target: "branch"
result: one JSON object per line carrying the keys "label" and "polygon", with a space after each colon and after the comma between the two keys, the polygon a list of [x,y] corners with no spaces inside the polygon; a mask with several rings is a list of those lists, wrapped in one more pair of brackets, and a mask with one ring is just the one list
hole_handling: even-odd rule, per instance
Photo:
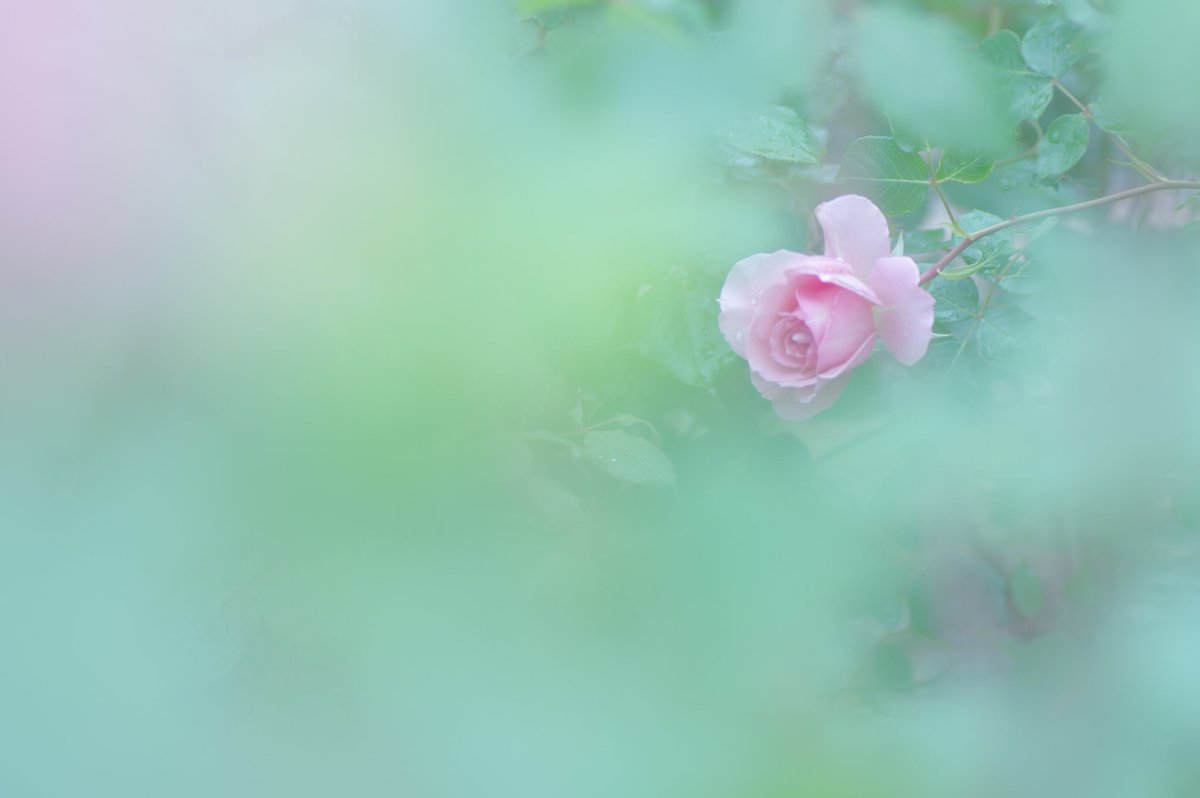
{"label": "branch", "polygon": [[1116,147],[1130,159],[1132,167],[1147,179],[1160,182],[1168,180],[1163,174],[1133,153],[1120,136],[1114,134],[1100,126],[1090,108],[1082,102],[1063,85],[1058,78],[1053,78],[1052,82],[1055,88],[1080,110],[1085,119],[1096,126]]}
{"label": "branch", "polygon": [[1083,202],[1039,211],[1011,218],[980,230],[969,235],[952,248],[947,254],[920,276],[919,284],[923,285],[935,278],[944,268],[973,244],[986,237],[1013,226],[1047,217],[1071,213],[1105,205],[1161,190],[1200,190],[1200,181],[1164,180]]}

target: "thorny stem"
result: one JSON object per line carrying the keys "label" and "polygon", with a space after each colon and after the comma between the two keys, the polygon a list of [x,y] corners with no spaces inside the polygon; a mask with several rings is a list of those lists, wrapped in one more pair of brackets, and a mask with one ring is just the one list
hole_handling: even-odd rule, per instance
{"label": "thorny stem", "polygon": [[920,276],[919,283],[923,285],[934,279],[949,264],[969,247],[980,240],[1002,230],[1027,222],[1102,206],[1141,195],[1164,190],[1200,190],[1200,181],[1188,181],[1163,179],[1163,180],[1091,200],[1016,216],[970,234],[957,244],[943,257]]}
{"label": "thorny stem", "polygon": [[1102,128],[1096,121],[1093,113],[1090,108],[1071,93],[1056,77],[1052,81],[1054,86],[1061,94],[1078,108],[1083,116],[1090,122],[1096,125],[1107,138],[1124,154],[1129,158],[1133,168],[1149,180],[1161,182],[1168,180],[1162,173],[1133,153],[1120,137]]}

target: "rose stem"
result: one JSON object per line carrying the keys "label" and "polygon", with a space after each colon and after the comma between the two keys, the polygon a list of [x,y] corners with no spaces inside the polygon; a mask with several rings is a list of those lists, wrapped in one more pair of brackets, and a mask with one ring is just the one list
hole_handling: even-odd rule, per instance
{"label": "rose stem", "polygon": [[1039,211],[1011,218],[980,230],[971,234],[956,245],[941,259],[921,275],[919,283],[923,285],[935,278],[943,269],[969,247],[981,239],[1013,226],[1047,217],[1071,213],[1105,205],[1141,195],[1164,190],[1200,190],[1200,181],[1164,180],[1083,202]]}

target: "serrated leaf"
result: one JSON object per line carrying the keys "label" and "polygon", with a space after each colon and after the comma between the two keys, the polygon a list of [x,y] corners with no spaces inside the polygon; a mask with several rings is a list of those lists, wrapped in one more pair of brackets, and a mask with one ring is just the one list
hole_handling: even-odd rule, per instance
{"label": "serrated leaf", "polygon": [[755,112],[741,119],[728,135],[729,142],[740,151],[771,160],[814,165],[819,163],[820,146],[810,127],[793,109],[782,106],[771,106]]}
{"label": "serrated leaf", "polygon": [[1042,606],[1044,597],[1041,582],[1027,563],[1022,563],[1009,575],[1009,589],[1014,605],[1026,619],[1031,619],[1037,616]]}
{"label": "serrated leaf", "polygon": [[1036,164],[1036,176],[1042,180],[1060,175],[1071,169],[1082,157],[1087,150],[1089,139],[1089,127],[1087,119],[1081,114],[1062,115],[1049,125],[1039,146]]}
{"label": "serrated leaf", "polygon": [[1051,18],[1038,23],[1027,32],[1021,44],[1021,52],[1025,61],[1034,71],[1053,78],[1061,77],[1078,59],[1083,53],[1081,29],[1062,19]]}
{"label": "serrated leaf", "polygon": [[973,281],[968,279],[958,280],[939,279],[930,284],[930,292],[935,299],[934,319],[947,327],[973,318],[978,314],[980,298],[978,290]]}
{"label": "serrated leaf", "polygon": [[871,136],[858,139],[850,144],[845,153],[837,178],[873,200],[886,215],[893,216],[904,214],[923,206],[929,185],[928,168],[919,154],[902,150],[892,138]]}
{"label": "serrated leaf", "polygon": [[1003,276],[1000,284],[1004,291],[1014,299],[1034,296],[1046,290],[1046,277],[1045,270],[1034,265],[1034,261],[1026,259],[1021,265],[1019,269],[1013,270]]}
{"label": "serrated leaf", "polygon": [[953,181],[965,183],[974,183],[982,181],[992,172],[994,165],[994,160],[984,154],[969,153],[947,148],[942,151],[935,174],[939,182]]}
{"label": "serrated leaf", "polygon": [[989,301],[972,333],[980,359],[998,365],[1014,365],[1014,358],[1026,350],[1030,331],[1033,325],[1033,319],[1028,313],[1013,305]]}
{"label": "serrated leaf", "polygon": [[585,461],[617,480],[635,485],[647,487],[667,487],[675,483],[675,472],[673,464],[659,448],[645,439],[620,431],[590,431],[584,437],[582,450]]}
{"label": "serrated leaf", "polygon": [[984,40],[980,46],[980,53],[993,67],[998,75],[1002,93],[1007,103],[1009,119],[1015,124],[1025,120],[1037,120],[1053,98],[1053,85],[1047,77],[1030,71],[1021,53],[1021,41],[1013,31],[1003,30]]}
{"label": "serrated leaf", "polygon": [[[967,248],[963,253],[963,260],[968,264],[976,267],[973,271],[1001,268],[1014,253],[1014,238],[1011,230],[1001,230],[986,237]],[[974,233],[1002,222],[999,217],[983,211],[973,210],[958,217],[959,226],[969,233]]]}

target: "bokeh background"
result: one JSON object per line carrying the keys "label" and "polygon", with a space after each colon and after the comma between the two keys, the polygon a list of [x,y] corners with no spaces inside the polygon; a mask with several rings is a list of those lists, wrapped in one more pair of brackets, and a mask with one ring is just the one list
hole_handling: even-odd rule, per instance
{"label": "bokeh background", "polygon": [[[0,23],[0,794],[17,798],[92,796],[472,796],[557,797],[1189,796],[1200,792],[1200,321],[1200,243],[1186,195],[1164,194],[1065,220],[1026,246],[1023,289],[995,297],[1002,324],[968,348],[946,338],[911,372],[877,356],[832,411],[798,426],[777,420],[715,331],[715,295],[731,263],[754,252],[814,247],[811,207],[841,192],[835,166],[850,139],[899,127],[1019,153],[1024,143],[997,113],[975,47],[986,34],[1060,13],[1085,32],[1088,53],[1064,82],[1122,114],[1141,155],[1175,177],[1195,177],[1200,129],[1200,7],[1190,0],[836,2],[824,0],[628,0],[599,3],[367,0],[4,1]],[[1125,188],[1137,180],[1096,132],[1082,164],[1053,185],[996,175],[950,199],[1003,217]],[[728,143],[747,114],[781,104],[804,116],[817,132],[820,164],[801,168],[740,155]],[[897,223],[914,230],[940,223],[934,203]]]}

